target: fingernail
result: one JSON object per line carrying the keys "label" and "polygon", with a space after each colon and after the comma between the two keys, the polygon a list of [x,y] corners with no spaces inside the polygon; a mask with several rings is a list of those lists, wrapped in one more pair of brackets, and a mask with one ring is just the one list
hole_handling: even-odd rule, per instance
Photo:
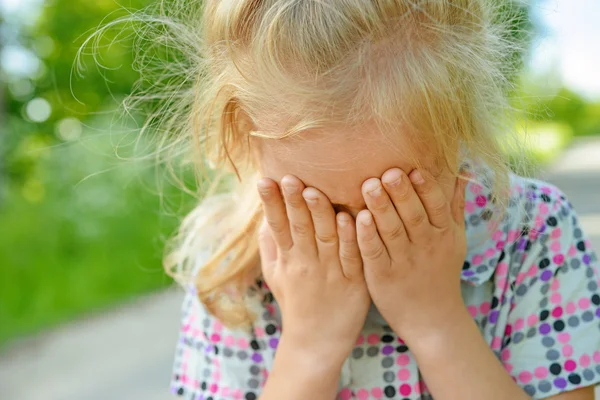
{"label": "fingernail", "polygon": [[302,195],[306,202],[310,204],[316,204],[318,201],[318,199],[314,194],[303,192]]}
{"label": "fingernail", "polygon": [[384,183],[389,187],[394,187],[398,186],[401,182],[402,177],[402,173],[398,170],[397,169],[393,169],[386,173],[384,177]]}
{"label": "fingernail", "polygon": [[260,194],[264,196],[268,195],[270,193],[271,189],[271,188],[268,182],[262,179],[257,182],[257,188]]}
{"label": "fingernail", "polygon": [[410,177],[411,181],[416,184],[421,184],[425,182],[424,179],[421,174],[418,170],[414,170],[411,174]]}
{"label": "fingernail", "polygon": [[372,224],[373,223],[373,219],[371,214],[370,212],[366,212],[365,214],[364,212],[364,218],[363,216],[362,221],[363,225],[368,226]]}
{"label": "fingernail", "polygon": [[365,189],[368,194],[373,197],[381,196],[382,190],[381,186],[378,180],[374,180],[369,182],[368,182]]}
{"label": "fingernail", "polygon": [[337,221],[339,226],[344,227],[348,225],[348,219],[345,215],[341,214],[338,214],[337,217]]}

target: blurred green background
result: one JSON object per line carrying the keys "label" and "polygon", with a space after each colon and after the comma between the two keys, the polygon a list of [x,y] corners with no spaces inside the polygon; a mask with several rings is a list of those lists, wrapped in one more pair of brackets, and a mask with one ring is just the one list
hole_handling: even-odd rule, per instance
{"label": "blurred green background", "polygon": [[[165,240],[174,230],[191,201],[170,184],[161,185],[163,172],[148,158],[141,159],[152,145],[137,141],[138,115],[126,116],[115,111],[139,76],[133,67],[131,46],[135,36],[131,30],[109,32],[100,43],[100,60],[105,68],[98,69],[92,57],[85,54],[82,60],[85,74],[81,77],[73,67],[76,54],[84,39],[101,24],[150,4],[145,0],[130,0],[118,3],[112,0],[21,0],[0,0],[0,194],[0,346],[15,338],[47,328],[90,311],[103,309],[133,297],[165,287],[171,281],[164,273],[161,262]],[[526,66],[522,75],[510,77],[520,88],[515,92],[515,106],[526,109],[524,118],[519,121],[519,131],[527,134],[531,152],[541,162],[549,162],[574,136],[600,134],[600,100],[562,84],[552,66],[540,72],[527,68],[533,56],[527,52],[510,56],[523,60]],[[514,24],[514,40],[524,41],[531,50],[545,28],[544,21],[526,6],[520,6],[521,19]],[[531,37],[523,34],[524,28],[539,33]]]}

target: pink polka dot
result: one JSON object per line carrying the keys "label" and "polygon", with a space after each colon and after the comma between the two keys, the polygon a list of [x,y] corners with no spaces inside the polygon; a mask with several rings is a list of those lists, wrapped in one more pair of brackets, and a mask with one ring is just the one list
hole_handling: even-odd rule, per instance
{"label": "pink polka dot", "polygon": [[404,354],[402,354],[398,356],[396,360],[397,364],[401,366],[405,366],[409,364],[410,363],[410,359],[408,355]]}
{"label": "pink polka dot", "polygon": [[494,241],[498,241],[502,239],[504,235],[504,232],[501,230],[496,230],[492,236],[492,238]]}
{"label": "pink polka dot", "polygon": [[413,386],[413,390],[416,396],[421,394],[421,387],[420,382],[416,382]]}
{"label": "pink polka dot", "polygon": [[465,211],[470,214],[471,212],[472,214],[475,210],[475,203],[471,201],[465,201]]}
{"label": "pink polka dot", "polygon": [[558,342],[565,344],[569,342],[570,338],[570,334],[566,332],[563,332],[557,335]]}
{"label": "pink polka dot", "polygon": [[560,287],[560,281],[558,279],[554,279],[551,284],[550,289],[553,291],[555,291],[559,289]]}
{"label": "pink polka dot", "polygon": [[255,332],[256,336],[260,338],[264,336],[265,334],[265,332],[263,328],[259,326],[255,327]]}
{"label": "pink polka dot", "polygon": [[505,275],[508,271],[508,265],[506,262],[502,262],[498,264],[496,270],[496,276],[503,275]]}
{"label": "pink polka dot", "polygon": [[348,388],[343,388],[338,394],[338,398],[341,400],[350,400],[352,397],[352,393],[350,389]]}
{"label": "pink polka dot", "polygon": [[402,384],[399,388],[399,390],[400,394],[404,396],[408,396],[411,394],[412,390],[411,386],[408,384]]}
{"label": "pink polka dot", "polygon": [[495,336],[492,340],[491,345],[492,349],[494,349],[495,350],[500,348],[502,343],[502,338],[498,336]]}
{"label": "pink polka dot", "polygon": [[562,307],[558,306],[560,307],[555,307],[552,311],[552,316],[555,318],[560,318],[562,316],[563,312],[563,311]]}
{"label": "pink polka dot", "polygon": [[221,390],[221,396],[228,397],[230,396],[230,389],[227,387],[222,387]]}
{"label": "pink polka dot", "polygon": [[566,357],[571,357],[573,353],[573,348],[572,346],[567,344],[568,345],[563,346],[562,351],[563,355]]}
{"label": "pink polka dot", "polygon": [[242,338],[238,338],[237,342],[237,346],[241,348],[242,349],[247,349],[249,344],[247,340],[246,339],[241,337]]}
{"label": "pink polka dot", "polygon": [[527,324],[530,328],[531,327],[537,324],[538,320],[538,316],[534,314],[533,314],[527,317]]}
{"label": "pink polka dot", "polygon": [[590,304],[590,299],[586,298],[581,298],[578,302],[579,306],[581,309],[585,309],[589,308]]}
{"label": "pink polka dot", "polygon": [[564,261],[564,255],[562,254],[558,254],[553,257],[553,262],[557,265],[562,265]]}
{"label": "pink polka dot", "polygon": [[235,389],[234,391],[233,389],[232,395],[234,399],[239,400],[243,398],[243,395],[240,389]]}
{"label": "pink polka dot", "polygon": [[[560,293],[558,292],[554,292],[550,297],[550,301],[551,303],[556,305],[561,303],[562,299],[562,297]],[[561,310],[562,312],[562,309]]]}
{"label": "pink polka dot", "polygon": [[566,310],[567,314],[571,315],[571,314],[575,313],[576,309],[576,307],[575,303],[571,301],[566,306]]}
{"label": "pink polka dot", "polygon": [[540,204],[538,211],[539,209],[540,214],[545,215],[548,213],[548,208],[546,204],[544,203]]}
{"label": "pink polka dot", "polygon": [[217,333],[213,333],[210,338],[211,342],[216,343],[217,343],[221,340],[221,336]]}
{"label": "pink polka dot", "polygon": [[478,194],[482,192],[483,188],[483,186],[477,183],[473,183],[469,185],[469,187],[470,191],[474,194]]}
{"label": "pink polka dot", "polygon": [[358,346],[363,344],[364,342],[364,336],[362,335],[360,335],[357,340],[356,345]]}
{"label": "pink polka dot", "polygon": [[213,324],[213,330],[217,332],[221,332],[221,331],[223,327],[222,323],[217,320],[215,320]]}
{"label": "pink polka dot", "polygon": [[568,251],[568,255],[571,257],[575,256],[577,254],[577,250],[575,246],[573,245],[571,246],[570,247]]}
{"label": "pink polka dot", "polygon": [[477,307],[471,305],[467,307],[467,309],[471,316],[474,318],[477,316]]}
{"label": "pink polka dot", "polygon": [[233,336],[229,335],[224,338],[224,344],[227,346],[233,346],[235,343],[235,338]]}
{"label": "pink polka dot", "polygon": [[561,249],[561,245],[559,241],[553,241],[550,245],[550,249],[555,253],[560,251]]}
{"label": "pink polka dot", "polygon": [[590,364],[591,360],[589,356],[586,354],[585,354],[580,357],[579,362],[582,367],[587,368]]}
{"label": "pink polka dot", "polygon": [[511,230],[508,232],[507,241],[512,242],[517,238],[520,233],[520,231],[516,230]]}
{"label": "pink polka dot", "polygon": [[593,355],[593,358],[594,362],[599,363],[600,363],[600,351],[595,351]]}
{"label": "pink polka dot", "polygon": [[213,383],[214,384],[211,384],[209,388],[210,392],[214,394],[218,392],[218,385]]}
{"label": "pink polka dot", "polygon": [[357,396],[359,400],[367,400],[369,397],[369,392],[365,389],[359,389],[357,393]]}
{"label": "pink polka dot", "polygon": [[553,229],[551,233],[551,238],[556,239],[560,238],[562,233],[560,228],[557,227]]}
{"label": "pink polka dot", "polygon": [[548,375],[548,369],[545,367],[537,367],[534,371],[534,373],[535,377],[539,379],[543,379],[547,377]]}
{"label": "pink polka dot", "polygon": [[472,263],[473,265],[477,265],[481,264],[483,260],[483,256],[481,255],[475,255],[472,259]]}
{"label": "pink polka dot", "polygon": [[367,339],[367,342],[372,345],[378,344],[380,340],[380,339],[379,335],[375,334],[370,334]]}
{"label": "pink polka dot", "polygon": [[571,372],[575,370],[577,366],[576,362],[573,360],[567,360],[564,365],[565,370]]}
{"label": "pink polka dot", "polygon": [[182,377],[181,375],[181,379],[182,383],[187,384],[189,379],[187,375],[183,375]]}
{"label": "pink polka dot", "polygon": [[485,196],[481,195],[480,195],[476,197],[475,201],[478,207],[482,208],[483,206],[484,208],[487,203],[487,199]]}
{"label": "pink polka dot", "polygon": [[510,358],[510,354],[511,356],[510,350],[506,348],[507,349],[502,350],[501,355],[501,359],[504,361],[508,361]]}
{"label": "pink polka dot", "polygon": [[523,282],[525,279],[527,275],[525,273],[521,272],[522,273],[518,273],[516,279],[516,283],[517,285]]}
{"label": "pink polka dot", "polygon": [[401,381],[407,381],[410,377],[410,370],[406,369],[407,368],[403,368],[398,371],[398,379]]}
{"label": "pink polka dot", "polygon": [[503,365],[505,369],[509,374],[511,373],[513,369],[513,365],[509,363],[504,363]]}
{"label": "pink polka dot", "polygon": [[383,396],[383,392],[381,388],[373,388],[371,391],[371,395],[376,399],[381,399]]}
{"label": "pink polka dot", "polygon": [[507,280],[503,277],[497,277],[496,280],[496,287],[505,287],[506,285]]}
{"label": "pink polka dot", "polygon": [[523,318],[518,318],[515,322],[514,324],[515,330],[519,330],[523,329],[525,323]]}
{"label": "pink polka dot", "polygon": [[480,305],[479,309],[482,314],[487,314],[490,310],[490,304],[489,302],[485,302]]}
{"label": "pink polka dot", "polygon": [[532,378],[532,374],[531,373],[527,371],[522,371],[518,376],[519,381],[526,384],[530,382]]}
{"label": "pink polka dot", "polygon": [[533,265],[528,269],[527,274],[529,277],[533,277],[537,275],[538,273],[538,267],[535,265]]}

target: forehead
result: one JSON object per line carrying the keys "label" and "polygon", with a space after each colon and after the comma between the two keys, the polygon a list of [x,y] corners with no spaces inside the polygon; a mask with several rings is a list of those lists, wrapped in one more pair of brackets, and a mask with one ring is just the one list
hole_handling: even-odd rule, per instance
{"label": "forehead", "polygon": [[291,137],[280,139],[253,138],[257,152],[257,157],[261,174],[278,182],[287,174],[296,175],[307,186],[312,186],[323,192],[333,203],[355,208],[362,208],[365,204],[361,194],[361,186],[367,178],[380,177],[388,168],[397,167],[407,172],[414,168],[414,155],[410,143],[410,135],[406,132],[396,132],[392,135],[385,135],[372,128],[351,129],[342,127],[307,131]]}

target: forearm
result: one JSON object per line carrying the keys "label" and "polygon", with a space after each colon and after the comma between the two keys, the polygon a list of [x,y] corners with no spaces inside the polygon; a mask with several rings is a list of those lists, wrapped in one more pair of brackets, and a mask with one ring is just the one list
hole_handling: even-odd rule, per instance
{"label": "forearm", "polygon": [[412,335],[413,340],[406,338],[407,343],[414,355],[428,387],[433,397],[439,400],[447,400],[454,399],[467,400],[471,399],[502,400],[508,399],[515,400],[530,398],[514,382],[487,344],[469,314],[460,310],[451,318],[445,318],[448,322],[434,328],[427,329],[428,334],[422,332],[418,335]]}
{"label": "forearm", "polygon": [[339,378],[343,361],[339,358],[336,359],[326,355],[320,356],[314,352],[291,345],[282,338],[277,350],[273,366],[262,394],[259,400],[293,400],[297,399],[302,400],[310,398],[312,400],[331,400],[335,398],[338,390]]}

